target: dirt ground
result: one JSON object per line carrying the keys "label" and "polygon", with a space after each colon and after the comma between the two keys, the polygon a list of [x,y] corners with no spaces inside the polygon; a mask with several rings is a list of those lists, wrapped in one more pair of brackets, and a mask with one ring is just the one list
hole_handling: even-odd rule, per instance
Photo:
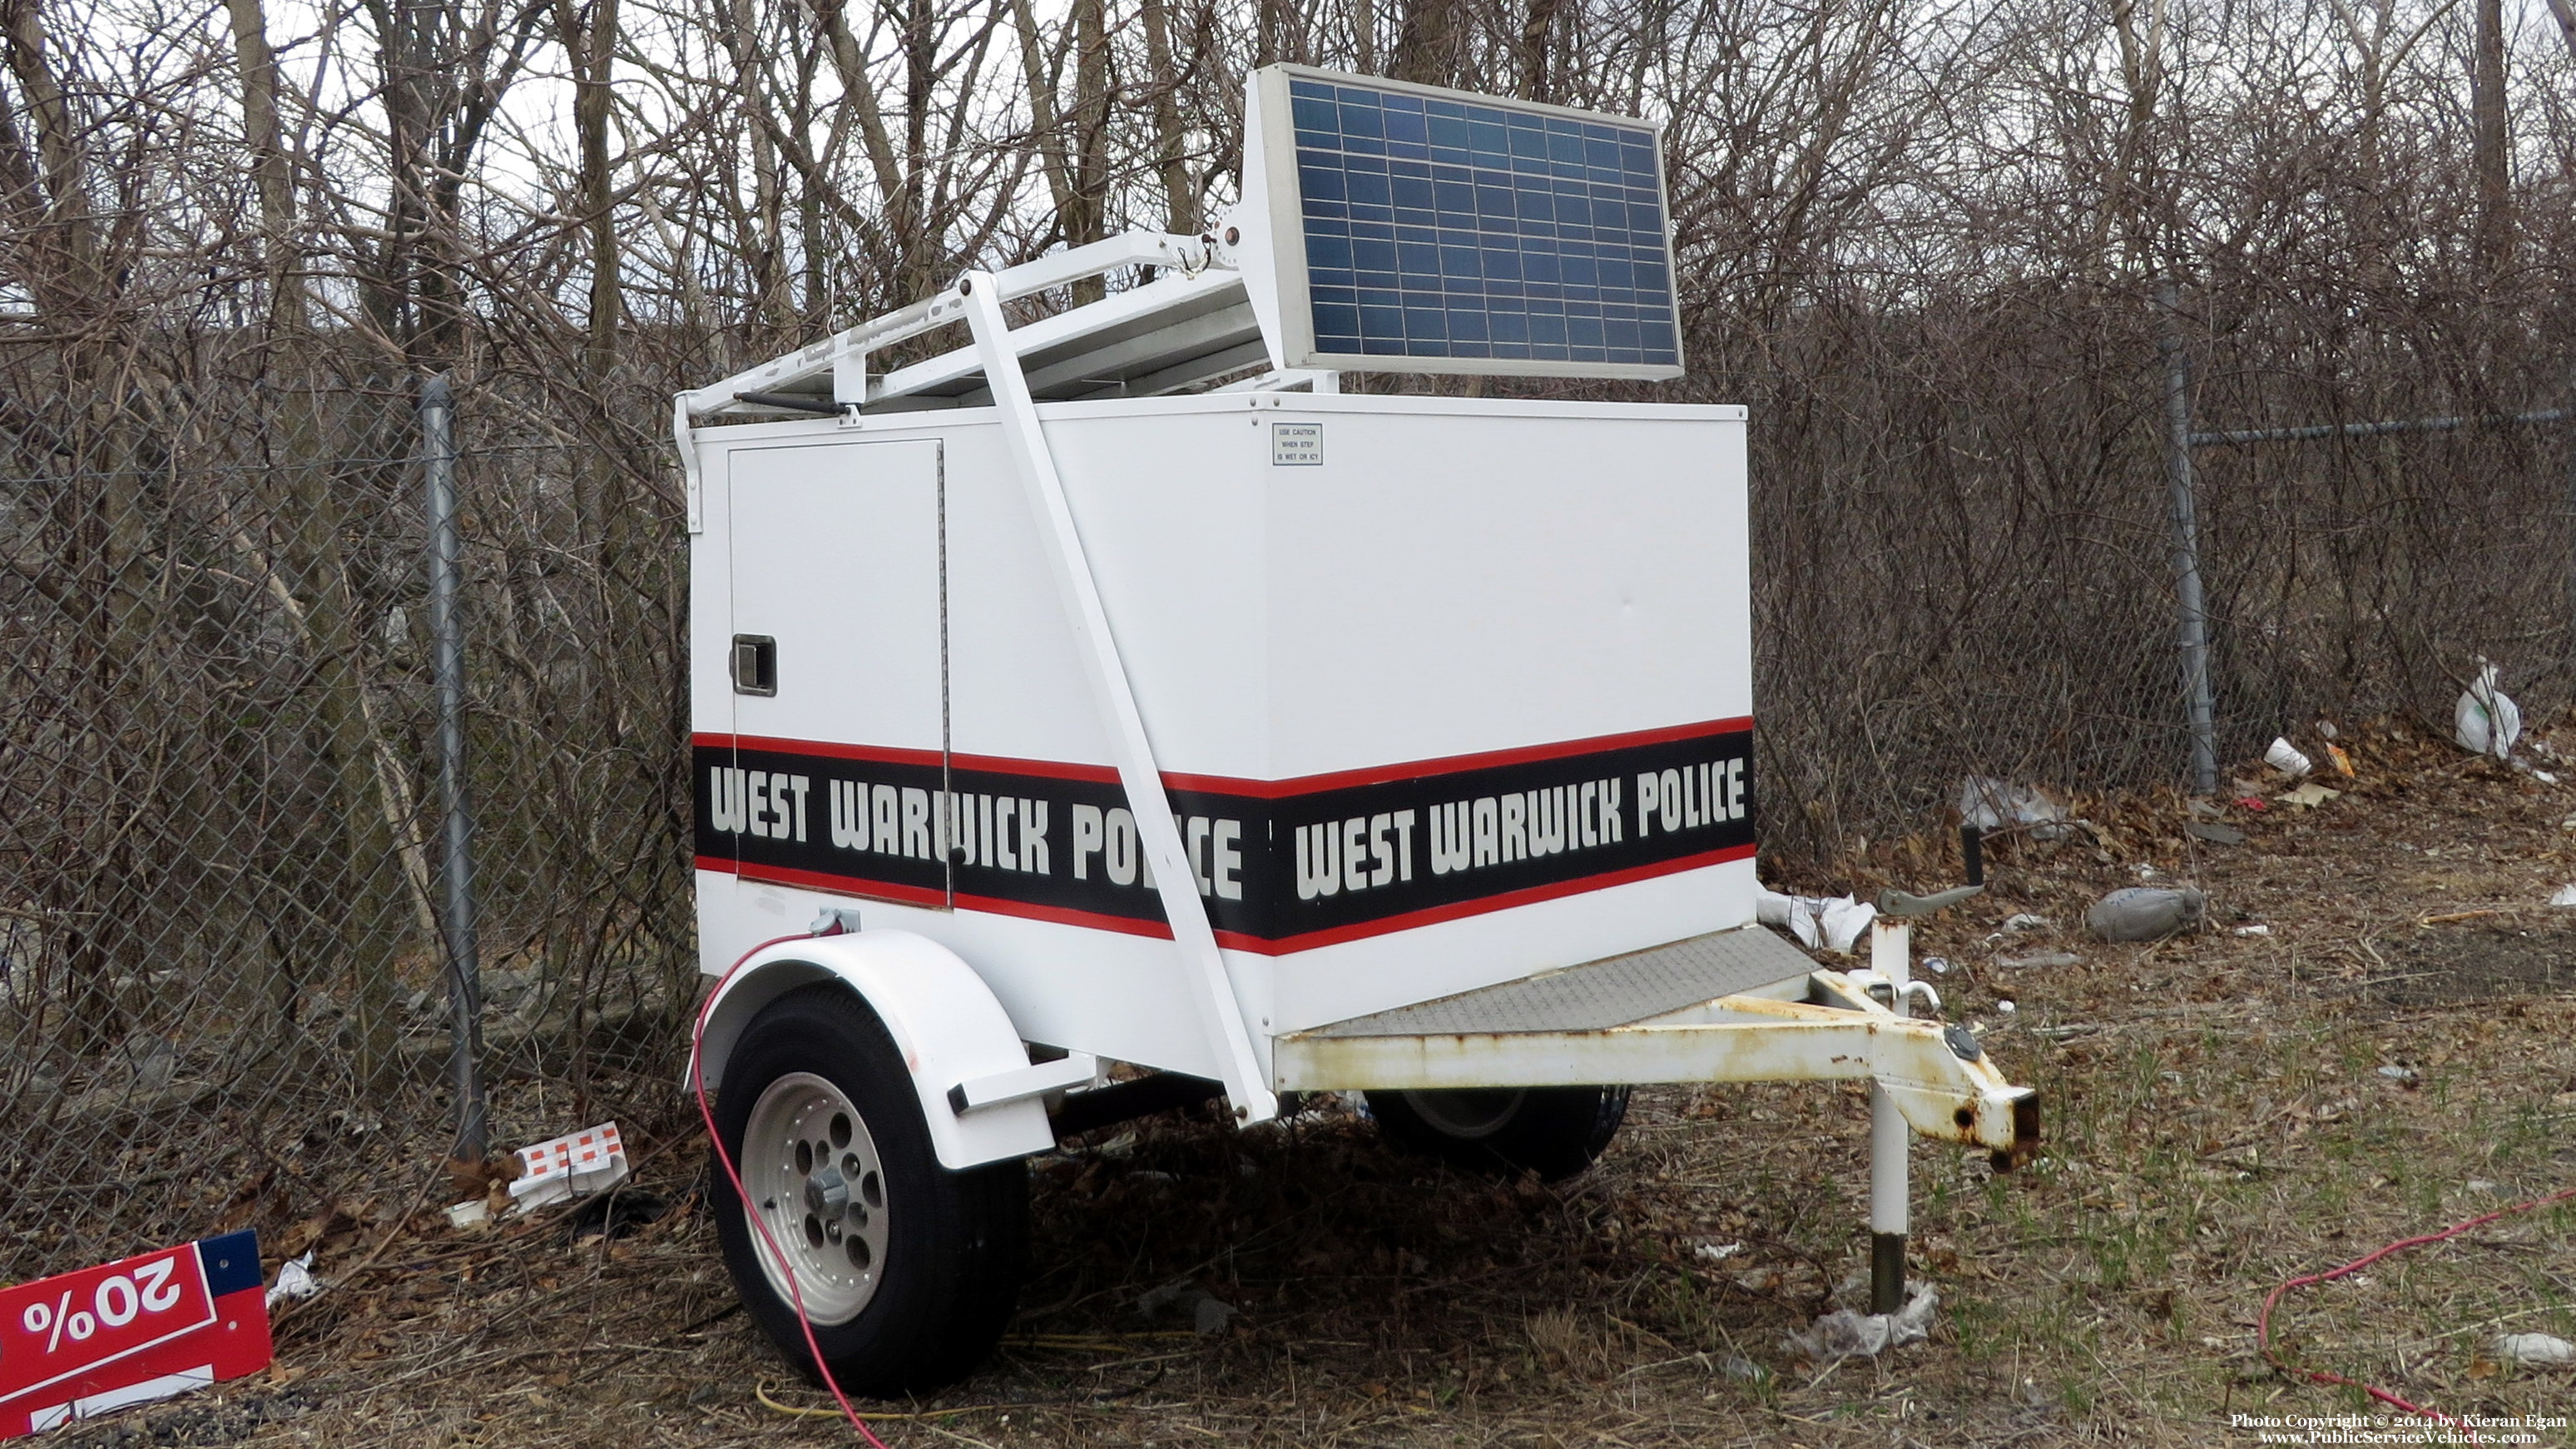
{"label": "dirt ground", "polygon": [[[1919,1148],[1913,1271],[1943,1295],[1932,1339],[1874,1362],[1812,1365],[1785,1344],[1863,1264],[1867,1101],[1858,1087],[1641,1090],[1624,1132],[1594,1171],[1555,1187],[1469,1178],[1395,1153],[1346,1108],[1243,1134],[1177,1116],[1106,1132],[1035,1167],[1036,1262],[1011,1339],[983,1372],[926,1404],[865,1404],[888,1445],[1853,1445],[2254,1444],[2227,1416],[2371,1413],[2358,1393],[2285,1378],[2255,1354],[2255,1314],[2273,1286],[2399,1239],[2576,1184],[2576,914],[2542,904],[2576,872],[2576,792],[2383,730],[2357,741],[2358,782],[2319,807],[2226,808],[2244,845],[2194,839],[2182,799],[2074,802],[2095,824],[2070,841],[1998,845],[1987,895],[1917,937],[1953,1019],[1974,1022],[2009,1075],[2043,1091],[2050,1145],[2035,1167],[1996,1177],[1981,1157]],[[638,1182],[672,1207],[613,1240],[551,1218],[478,1235],[452,1233],[436,1215],[336,1230],[318,1267],[336,1286],[288,1316],[274,1374],[66,1434],[64,1445],[719,1445],[853,1442],[734,1306],[698,1194],[699,1149],[678,1133],[644,1147]],[[2287,1353],[2458,1415],[2552,1416],[2536,1442],[2575,1443],[2576,1372],[2494,1363],[2497,1332],[2576,1334],[2576,1212],[2557,1208],[2507,1219],[2288,1298],[2273,1320]],[[2080,933],[2084,907],[2106,888],[2196,882],[2212,897],[2210,929],[2155,945],[2103,946]],[[1868,843],[1811,889],[1931,888],[1957,879],[1955,841]],[[1178,1282],[1236,1310],[1216,1333],[1142,1311],[1140,1299]],[[2069,952],[2075,965],[2001,964]],[[2005,933],[2018,912],[2051,924]]]}

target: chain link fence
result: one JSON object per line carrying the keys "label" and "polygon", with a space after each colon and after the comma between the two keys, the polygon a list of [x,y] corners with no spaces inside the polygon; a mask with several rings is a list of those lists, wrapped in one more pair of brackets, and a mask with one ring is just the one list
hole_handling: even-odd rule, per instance
{"label": "chain link fence", "polygon": [[[24,384],[0,398],[0,1176],[0,1277],[21,1278],[236,1225],[279,1229],[335,1207],[395,1211],[417,1198],[454,1141],[419,382],[253,385],[116,392]],[[2183,784],[2189,756],[2155,337],[2142,307],[2134,329],[2049,330],[2038,316],[1817,319],[1761,373],[1712,366],[1711,391],[1753,405],[1756,647],[1766,868],[1824,863],[1856,839],[1939,832],[1970,774],[2083,792]],[[528,376],[463,385],[456,396],[467,768],[493,1143],[506,1147],[614,1116],[644,1134],[687,1130],[677,1084],[696,987],[687,848],[684,523],[659,386],[584,387]],[[2445,719],[2456,681],[2490,655],[2538,716],[2570,695],[2570,428],[2561,424],[2373,434],[2197,451],[2219,759],[2239,762],[2317,711]],[[2195,340],[2197,427],[2211,430],[2475,411],[2550,401],[2545,370],[2493,374],[2491,399],[2286,373],[2277,339]]]}
{"label": "chain link fence", "polygon": [[[2190,784],[2191,735],[2176,605],[2176,541],[2154,312],[2141,297],[2050,295],[1964,309],[1817,317],[1800,334],[1802,349],[1712,400],[1752,401],[1757,700],[1765,857],[1816,864],[1865,839],[1940,832],[1970,776],[1996,777],[2075,795]],[[2329,715],[2346,723],[2396,716],[2447,735],[2452,703],[2484,655],[2538,724],[2576,696],[2576,444],[2563,351],[2514,327],[2446,335],[2434,316],[2412,337],[2317,340],[2288,320],[2260,316],[2221,333],[2194,315],[2184,325],[2195,432],[2465,416],[2470,425],[2193,448],[2220,787],[2273,738]]]}
{"label": "chain link fence", "polygon": [[[13,402],[0,449],[0,1059],[1,1277],[24,1277],[231,1225],[277,1226],[343,1201],[409,1197],[450,1146],[447,991],[436,909],[440,852],[418,417],[412,386]],[[680,672],[683,545],[666,461],[583,444],[504,394],[465,394],[460,411],[470,780],[485,991],[486,1060],[503,1144],[617,1113],[668,1113],[695,973],[687,913]]]}

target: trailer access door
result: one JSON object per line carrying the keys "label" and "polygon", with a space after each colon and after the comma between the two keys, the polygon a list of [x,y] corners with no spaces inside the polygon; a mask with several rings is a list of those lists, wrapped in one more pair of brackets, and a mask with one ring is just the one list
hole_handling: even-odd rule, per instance
{"label": "trailer access door", "polygon": [[[733,738],[740,804],[718,799],[719,830],[736,848],[743,876],[945,907],[951,888],[942,817],[948,738],[945,652],[943,444],[933,440],[831,441],[732,451],[729,482]],[[817,752],[850,759],[849,778],[821,778],[809,766]]]}

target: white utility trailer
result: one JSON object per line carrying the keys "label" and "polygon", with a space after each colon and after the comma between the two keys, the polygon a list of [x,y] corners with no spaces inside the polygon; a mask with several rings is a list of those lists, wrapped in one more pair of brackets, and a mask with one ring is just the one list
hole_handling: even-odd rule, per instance
{"label": "white utility trailer", "polygon": [[[1868,1078],[1879,1086],[1874,1223],[1882,1297],[1902,1271],[1906,1131],[2026,1157],[2038,1138],[2033,1094],[2008,1084],[1965,1030],[1910,1016],[1902,921],[1881,928],[1870,971],[1830,972],[1757,925],[1744,410],[1733,407],[1341,394],[1343,371],[1666,378],[1682,373],[1657,131],[1636,121],[1278,66],[1248,86],[1244,201],[1207,237],[1133,234],[987,274],[676,401],[675,427],[689,482],[698,913],[704,970],[723,979],[703,1014],[700,1062],[746,1201],[719,1214],[729,1263],[753,1312],[796,1360],[815,1350],[849,1388],[888,1394],[953,1378],[983,1356],[1010,1313],[1025,1245],[1025,1158],[1073,1131],[1220,1093],[1241,1125],[1270,1120],[1290,1093],[1360,1091],[1391,1134],[1454,1158],[1565,1175],[1604,1147],[1634,1083]],[[890,368],[888,352],[956,326],[962,346]],[[1081,305],[1024,309],[1095,277],[1125,284]]]}

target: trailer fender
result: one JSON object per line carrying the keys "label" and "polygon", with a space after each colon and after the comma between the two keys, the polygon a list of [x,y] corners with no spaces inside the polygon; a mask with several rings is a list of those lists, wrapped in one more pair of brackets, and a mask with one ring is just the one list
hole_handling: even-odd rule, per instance
{"label": "trailer fender", "polygon": [[983,1105],[975,1086],[1032,1068],[1021,1038],[999,1001],[972,968],[949,949],[915,932],[875,928],[850,934],[788,940],[761,949],[734,971],[705,1010],[697,1057],[709,1082],[720,1085],[729,1053],[755,1014],[785,993],[817,981],[838,981],[874,1010],[903,1054],[940,1164],[951,1171],[1046,1150],[1055,1142],[1040,1095],[1006,1097]]}

